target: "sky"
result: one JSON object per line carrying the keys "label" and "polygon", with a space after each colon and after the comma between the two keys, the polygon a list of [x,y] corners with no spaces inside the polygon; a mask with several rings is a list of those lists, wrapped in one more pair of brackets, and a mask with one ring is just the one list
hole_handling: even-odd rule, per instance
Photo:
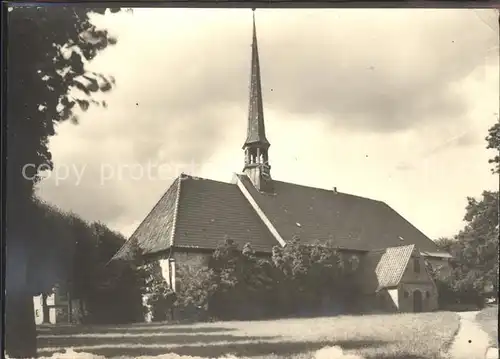
{"label": "sky", "polygon": [[[499,109],[499,39],[497,14],[492,10],[419,10],[415,9],[377,10],[276,9],[255,11],[256,17],[267,137],[271,143],[269,153],[272,177],[278,180],[328,189],[384,201],[432,239],[454,235],[462,228],[467,196],[479,197],[484,189],[498,190],[498,178],[491,174],[488,160],[495,154],[485,148],[487,131],[497,120]],[[118,37],[118,43],[104,51],[88,64],[88,69],[114,76],[117,86],[110,92],[99,96],[107,102],[107,108],[94,107],[80,115],[79,125],[61,123],[49,143],[56,169],[38,186],[39,196],[64,210],[72,211],[89,221],[100,221],[128,237],[161,197],[176,176],[183,172],[197,176],[229,182],[234,172],[241,172],[243,167],[242,145],[246,134],[251,51],[252,12],[248,9],[161,9],[155,8],[95,17],[93,22]]]}

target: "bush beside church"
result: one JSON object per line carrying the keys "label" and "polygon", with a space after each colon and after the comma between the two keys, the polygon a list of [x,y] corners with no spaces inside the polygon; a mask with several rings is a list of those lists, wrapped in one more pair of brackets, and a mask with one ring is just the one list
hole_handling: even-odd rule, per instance
{"label": "bush beside church", "polygon": [[297,238],[284,248],[274,248],[271,258],[262,258],[256,255],[248,243],[241,251],[231,241],[227,241],[216,249],[210,258],[208,267],[202,268],[179,264],[175,293],[170,289],[161,275],[161,270],[157,264],[152,263],[145,265],[150,274],[146,290],[146,300],[151,321],[162,321],[168,319],[181,319],[190,318],[196,320],[231,320],[238,319],[242,320],[263,319],[277,317],[325,315],[350,312],[349,304],[358,294],[354,279],[358,265],[345,260],[336,250],[318,244],[313,246],[302,246]]}

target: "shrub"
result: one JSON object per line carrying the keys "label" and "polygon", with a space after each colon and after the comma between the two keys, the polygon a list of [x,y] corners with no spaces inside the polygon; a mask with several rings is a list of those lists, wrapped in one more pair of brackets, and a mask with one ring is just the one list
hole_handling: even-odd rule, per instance
{"label": "shrub", "polygon": [[[208,268],[199,268],[178,264],[175,308],[185,317],[204,319],[211,317],[223,320],[239,319],[244,320],[260,319],[276,317],[332,314],[331,309],[345,308],[348,298],[352,298],[355,289],[353,277],[354,273],[338,252],[319,243],[311,246],[302,246],[298,237],[294,238],[287,246],[274,248],[272,258],[258,258],[249,244],[240,249],[228,239],[213,252]],[[164,301],[172,293],[167,290],[166,283],[162,282],[160,271],[150,266],[152,278],[162,284],[150,286],[150,305],[158,307],[160,302],[165,303],[165,308],[155,310],[164,314],[173,301]]]}
{"label": "shrub", "polygon": [[150,312],[151,320],[156,322],[167,320],[174,306],[176,299],[176,295],[162,276],[160,267],[157,261],[143,265],[142,269],[146,276],[144,291],[146,298],[146,304]]}

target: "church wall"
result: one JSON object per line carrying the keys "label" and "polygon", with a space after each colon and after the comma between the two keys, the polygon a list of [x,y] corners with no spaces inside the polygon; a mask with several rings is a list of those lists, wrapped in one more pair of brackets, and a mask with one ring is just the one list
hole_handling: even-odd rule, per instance
{"label": "church wall", "polygon": [[171,286],[171,274],[170,276],[171,271],[170,269],[171,265],[170,261],[168,258],[158,259],[158,263],[161,269],[161,272],[162,276],[169,286]]}
{"label": "church wall", "polygon": [[161,275],[170,287],[175,290],[177,286],[176,284],[178,276],[179,265],[187,265],[192,268],[208,268],[209,260],[212,254],[205,252],[196,252],[177,250],[171,253],[170,257],[166,256],[155,259],[161,269]]}
{"label": "church wall", "polygon": [[422,256],[412,256],[402,277],[399,288],[399,303],[400,311],[405,312],[414,312],[414,294],[417,290],[421,292],[422,296],[422,310],[426,312],[436,310],[438,306],[438,296],[437,289],[425,266],[425,258]]}
{"label": "church wall", "polygon": [[193,269],[200,269],[208,267],[210,258],[212,254],[203,252],[191,252],[175,251],[173,254],[173,265],[172,272],[173,276],[172,281],[174,284],[174,290],[178,287],[178,282],[179,266],[186,265]]}
{"label": "church wall", "polygon": [[401,282],[424,283],[426,283],[430,281],[429,275],[427,271],[426,271],[424,258],[421,256],[412,256],[409,261],[406,269],[402,277]]}
{"label": "church wall", "polygon": [[176,262],[184,264],[191,266],[195,266],[199,268],[208,267],[209,261],[212,254],[211,253],[193,252],[188,252],[176,251],[173,253],[173,257]]}
{"label": "church wall", "polygon": [[432,268],[440,270],[440,274],[446,277],[451,275],[451,267],[447,258],[427,257],[425,259],[432,267]]}
{"label": "church wall", "polygon": [[422,295],[422,311],[426,312],[433,311],[438,309],[438,304],[437,300],[438,298],[436,288],[430,283],[425,284],[423,283],[402,283],[399,288],[399,308],[401,312],[414,312],[414,296],[416,291],[420,291]]}

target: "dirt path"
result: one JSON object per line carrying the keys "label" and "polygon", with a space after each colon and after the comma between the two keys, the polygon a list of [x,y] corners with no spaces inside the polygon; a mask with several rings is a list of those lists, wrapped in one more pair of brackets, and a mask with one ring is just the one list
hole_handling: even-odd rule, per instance
{"label": "dirt path", "polygon": [[[465,312],[463,313],[458,313],[460,316],[460,328],[449,351],[450,355],[452,359],[485,359],[486,357],[489,346],[489,337],[487,333],[483,331],[479,324],[474,320],[478,312]],[[488,352],[488,357],[492,353]],[[497,356],[492,358],[499,358]]]}

